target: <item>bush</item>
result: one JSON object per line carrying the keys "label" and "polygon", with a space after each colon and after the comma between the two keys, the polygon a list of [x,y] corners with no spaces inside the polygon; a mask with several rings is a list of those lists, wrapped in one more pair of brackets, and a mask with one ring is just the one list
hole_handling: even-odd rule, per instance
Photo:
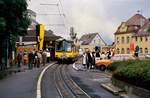
{"label": "bush", "polygon": [[146,89],[150,90],[150,61],[148,60],[136,60],[134,61],[128,61],[114,62],[110,67],[109,65],[109,70],[112,70],[114,72],[113,75],[114,78],[121,80],[134,85],[142,87]]}
{"label": "bush", "polygon": [[108,65],[108,70],[113,71],[115,71],[118,67],[123,66],[130,65],[128,64],[132,64],[136,61],[115,61],[117,62],[113,62],[109,67]]}

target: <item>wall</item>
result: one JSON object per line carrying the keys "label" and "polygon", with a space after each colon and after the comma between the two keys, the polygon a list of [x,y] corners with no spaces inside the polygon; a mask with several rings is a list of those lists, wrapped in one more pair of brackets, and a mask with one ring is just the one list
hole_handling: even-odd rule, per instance
{"label": "wall", "polygon": [[[124,53],[122,53],[123,54],[127,54],[127,48],[130,48],[130,45],[133,41],[132,37],[133,33],[128,33],[124,34],[119,34],[115,35],[115,49],[117,54],[117,48],[119,48],[120,49],[120,53],[118,54],[121,54],[121,52],[122,47],[123,49],[124,47]],[[122,43],[122,37],[124,37],[124,43]],[[127,37],[129,37],[129,42],[127,42]],[[130,53],[133,53],[133,51],[130,51]],[[117,39],[118,37],[120,39],[117,40]],[[118,41],[119,41],[119,43],[117,42]]]}
{"label": "wall", "polygon": [[95,37],[90,44],[91,45],[100,46],[104,46],[105,44],[102,39],[101,39],[99,35],[96,35]]}

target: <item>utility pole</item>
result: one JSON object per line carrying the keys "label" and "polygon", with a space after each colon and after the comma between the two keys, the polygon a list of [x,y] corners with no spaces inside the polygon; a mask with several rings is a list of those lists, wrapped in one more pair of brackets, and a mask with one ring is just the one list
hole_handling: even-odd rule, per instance
{"label": "utility pole", "polygon": [[76,38],[77,33],[74,32],[74,27],[71,27],[70,30],[70,36],[72,41],[74,41]]}

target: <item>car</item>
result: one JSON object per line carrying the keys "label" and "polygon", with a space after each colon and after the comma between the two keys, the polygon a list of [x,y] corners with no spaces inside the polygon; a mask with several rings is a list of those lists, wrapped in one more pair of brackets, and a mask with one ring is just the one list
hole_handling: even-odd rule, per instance
{"label": "car", "polygon": [[[100,59],[96,58],[96,68],[97,68],[103,71],[107,69],[106,68],[114,62],[117,61],[124,61],[131,60],[135,60],[136,58],[131,55],[116,55],[112,57],[110,58],[112,59]],[[150,54],[149,57],[150,59]]]}
{"label": "car", "polygon": [[144,57],[149,58],[150,58],[150,54],[148,54]]}
{"label": "car", "polygon": [[96,68],[101,69],[99,70],[105,71],[108,66],[112,64],[112,61],[108,59],[100,59],[96,61]]}

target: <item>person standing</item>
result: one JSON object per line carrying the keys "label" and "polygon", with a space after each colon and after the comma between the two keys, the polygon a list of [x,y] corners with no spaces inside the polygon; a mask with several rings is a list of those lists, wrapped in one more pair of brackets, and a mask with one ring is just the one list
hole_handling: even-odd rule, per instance
{"label": "person standing", "polygon": [[47,58],[46,54],[47,56],[45,49],[42,54],[42,58],[43,66],[45,66]]}
{"label": "person standing", "polygon": [[39,68],[42,61],[42,54],[39,52],[37,52],[38,60],[37,67]]}
{"label": "person standing", "polygon": [[27,65],[27,61],[28,57],[26,50],[25,49],[23,58],[24,60],[24,65]]}
{"label": "person standing", "polygon": [[106,58],[106,56],[103,51],[100,57],[101,60],[102,58],[102,60]]}
{"label": "person standing", "polygon": [[85,52],[83,54],[82,63],[84,67],[87,65],[87,56]]}
{"label": "person standing", "polygon": [[17,58],[18,66],[17,66],[19,69],[20,70],[22,59],[22,54],[20,50],[18,54],[17,53]]}
{"label": "person standing", "polygon": [[30,53],[28,55],[29,62],[28,63],[28,68],[30,69],[34,68],[33,67],[34,55],[32,51],[30,51]]}
{"label": "person standing", "polygon": [[92,65],[92,55],[90,51],[88,51],[87,54],[87,69],[90,69]]}
{"label": "person standing", "polygon": [[96,63],[95,56],[95,52],[92,52],[92,66],[90,67],[95,68],[96,67],[95,64]]}
{"label": "person standing", "polygon": [[49,53],[48,48],[46,52],[47,59],[47,63],[50,63],[50,51]]}
{"label": "person standing", "polygon": [[38,67],[38,59],[37,50],[34,54],[34,67]]}
{"label": "person standing", "polygon": [[107,52],[107,59],[111,59],[111,53],[109,49]]}

